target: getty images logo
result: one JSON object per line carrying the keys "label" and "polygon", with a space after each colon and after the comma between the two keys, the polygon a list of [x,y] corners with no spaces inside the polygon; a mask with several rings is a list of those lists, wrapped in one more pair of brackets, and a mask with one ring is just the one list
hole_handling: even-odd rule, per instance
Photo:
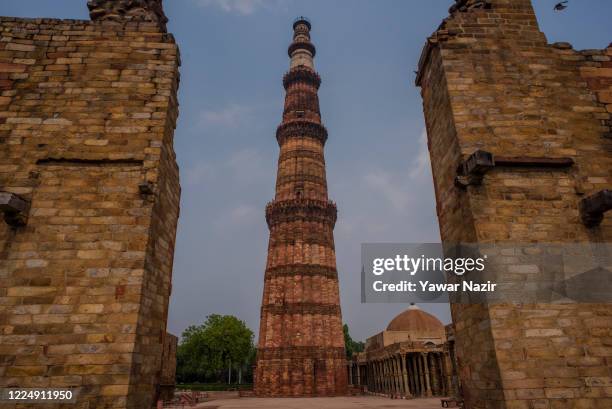
{"label": "getty images logo", "polygon": [[424,254],[419,257],[411,257],[407,255],[397,255],[393,258],[377,258],[373,259],[372,271],[374,275],[380,276],[387,272],[391,272],[398,271],[407,273],[412,276],[416,275],[419,272],[443,271],[447,273],[451,272],[459,276],[461,276],[468,272],[475,271],[482,272],[485,268],[486,255],[478,258],[456,258],[426,257]]}

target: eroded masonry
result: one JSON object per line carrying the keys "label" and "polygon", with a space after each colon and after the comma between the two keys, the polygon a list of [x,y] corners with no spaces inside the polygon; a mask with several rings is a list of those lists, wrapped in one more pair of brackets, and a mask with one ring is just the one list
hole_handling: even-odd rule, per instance
{"label": "eroded masonry", "polygon": [[[417,82],[422,92],[441,234],[444,242],[520,243],[612,242],[612,190],[612,49],[576,51],[567,43],[548,44],[538,25],[531,2],[527,0],[457,0],[448,17],[427,41],[419,66]],[[609,304],[540,304],[452,305],[460,379],[467,407],[474,409],[506,408],[513,409],[610,408],[612,404],[610,363],[612,359],[612,310]]]}
{"label": "eroded masonry", "polygon": [[178,113],[179,53],[172,35],[167,34],[160,0],[122,1],[88,1],[92,21],[0,18],[0,208],[3,217],[0,226],[0,387],[70,387],[79,393],[75,408],[150,408],[163,387],[173,379],[172,357],[167,357],[170,368],[162,368],[162,350],[174,352],[176,339],[165,335],[180,191],[178,173],[173,146],[173,134]]}

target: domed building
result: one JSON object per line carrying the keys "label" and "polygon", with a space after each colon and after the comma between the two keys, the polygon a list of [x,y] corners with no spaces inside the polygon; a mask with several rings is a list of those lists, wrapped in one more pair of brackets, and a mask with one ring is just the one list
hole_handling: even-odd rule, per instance
{"label": "domed building", "polygon": [[355,354],[349,362],[349,380],[352,385],[368,392],[406,398],[438,396],[454,396],[457,392],[456,366],[454,356],[454,339],[452,323],[445,327],[439,319],[412,304],[409,308],[392,319],[385,330],[367,339],[364,352]]}

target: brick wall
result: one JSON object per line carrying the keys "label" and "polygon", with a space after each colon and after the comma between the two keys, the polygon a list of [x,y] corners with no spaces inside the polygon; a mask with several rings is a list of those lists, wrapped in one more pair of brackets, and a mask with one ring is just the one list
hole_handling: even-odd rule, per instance
{"label": "brick wall", "polygon": [[[612,217],[607,214],[599,227],[587,228],[581,222],[578,204],[582,198],[612,186],[612,141],[610,137],[610,50],[576,52],[565,44],[549,45],[541,32],[529,0],[462,1],[428,40],[420,64],[417,84],[421,85],[442,241],[448,242],[556,242],[610,242],[612,238]],[[610,375],[612,311],[606,304],[571,304],[491,305],[452,305],[461,382],[468,408],[548,409],[567,408],[603,408],[612,406],[612,379]],[[463,159],[478,149],[500,156],[519,158],[571,158],[575,165],[563,167],[531,166],[497,166],[486,174],[481,184],[460,187],[455,182],[458,167]]]}
{"label": "brick wall", "polygon": [[173,145],[173,133],[177,117],[178,49],[171,35],[161,32],[157,23],[96,21],[21,19],[1,17],[0,28],[0,190],[18,194],[31,202],[27,226],[15,228],[0,223],[0,387],[76,387],[80,394],[76,408],[141,408],[151,406],[161,371],[162,340],[165,334],[180,189]]}

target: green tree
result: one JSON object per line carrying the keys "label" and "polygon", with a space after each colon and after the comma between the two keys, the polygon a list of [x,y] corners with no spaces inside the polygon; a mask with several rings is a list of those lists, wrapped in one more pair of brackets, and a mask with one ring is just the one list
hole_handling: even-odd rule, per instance
{"label": "green tree", "polygon": [[347,324],[344,324],[343,327],[345,346],[346,356],[350,359],[354,353],[363,352],[365,345],[362,341],[354,341],[351,337],[349,332],[349,328]]}
{"label": "green tree", "polygon": [[238,382],[242,380],[242,370],[248,365],[253,354],[254,347],[253,342],[253,333],[244,322],[233,316],[225,316],[214,314],[207,317],[206,321],[201,326],[190,326],[183,332],[177,352],[177,378],[180,383],[191,382],[200,382],[219,381],[225,369],[227,369],[227,382],[232,383],[232,370],[238,370]]}

